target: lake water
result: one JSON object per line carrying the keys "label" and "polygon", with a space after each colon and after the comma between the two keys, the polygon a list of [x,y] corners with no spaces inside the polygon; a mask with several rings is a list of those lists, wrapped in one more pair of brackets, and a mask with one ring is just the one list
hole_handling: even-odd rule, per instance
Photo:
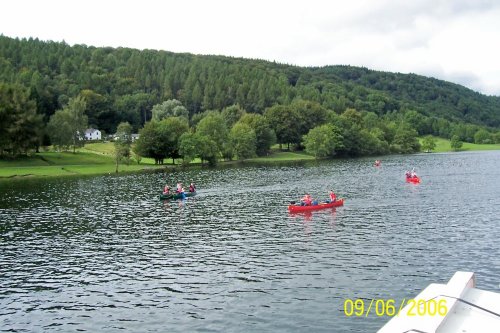
{"label": "lake water", "polygon": [[[252,166],[113,176],[40,180],[13,180],[0,182],[0,332],[7,332],[341,332],[374,332],[391,318],[371,314],[366,317],[346,316],[343,307],[345,299],[394,299],[396,304],[415,295],[431,282],[446,283],[456,270],[475,271],[479,289],[500,292],[500,151],[384,157],[380,168],[373,167],[373,159],[341,160],[270,166]],[[330,187],[346,201],[344,207],[305,214],[289,215],[286,205],[307,192],[325,200]],[[179,181],[196,181],[199,194],[184,201],[160,202],[157,195],[167,180],[172,185]],[[419,185],[404,183],[404,171],[414,167],[423,180]]]}

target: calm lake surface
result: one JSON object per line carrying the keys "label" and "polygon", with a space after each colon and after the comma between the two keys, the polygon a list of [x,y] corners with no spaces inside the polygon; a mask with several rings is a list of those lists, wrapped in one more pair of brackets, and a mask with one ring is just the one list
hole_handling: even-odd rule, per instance
{"label": "calm lake surface", "polygon": [[[374,332],[390,319],[370,313],[368,317],[345,316],[343,308],[345,299],[394,299],[398,305],[403,298],[412,298],[431,282],[446,283],[457,270],[475,271],[479,289],[500,292],[500,151],[384,157],[380,168],[373,167],[373,159],[337,160],[317,163],[289,164],[180,171],[176,172],[41,180],[13,180],[0,182],[0,332]],[[289,215],[286,205],[306,192],[325,199],[330,188],[346,199],[344,207],[305,214]],[[197,183],[199,194],[184,201],[160,202],[157,196],[167,180],[172,186],[178,181]],[[413,167],[422,178],[421,185],[405,184],[404,171]]]}

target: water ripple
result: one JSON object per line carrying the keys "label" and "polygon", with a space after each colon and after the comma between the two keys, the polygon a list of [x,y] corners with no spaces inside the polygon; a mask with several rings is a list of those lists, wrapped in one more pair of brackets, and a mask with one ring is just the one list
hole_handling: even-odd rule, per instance
{"label": "water ripple", "polygon": [[[500,237],[497,218],[500,205],[499,152],[436,154],[386,157],[381,168],[373,168],[371,159],[303,163],[285,166],[251,166],[118,176],[5,182],[0,185],[0,332],[130,331],[277,332],[327,331],[358,332],[376,331],[388,318],[352,318],[342,313],[345,299],[400,299],[411,297],[431,282],[446,282],[456,270],[476,271],[480,288],[499,292],[500,265],[497,241]],[[346,199],[345,207],[303,214],[288,214],[286,206],[305,192],[324,200],[331,188]],[[188,182],[195,180],[200,194],[184,201],[158,201],[158,193],[165,183]],[[422,177],[421,185],[406,184],[401,173],[414,166]]]}

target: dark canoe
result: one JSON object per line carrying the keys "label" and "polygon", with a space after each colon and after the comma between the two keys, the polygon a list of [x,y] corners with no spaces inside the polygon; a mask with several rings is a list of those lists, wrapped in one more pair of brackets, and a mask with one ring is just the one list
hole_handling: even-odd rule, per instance
{"label": "dark canoe", "polygon": [[[174,199],[172,200],[178,199],[182,199],[183,197],[183,195],[178,193],[173,193],[171,194],[160,194],[160,200],[165,200]],[[184,197],[190,197],[195,196],[197,192],[196,191],[194,192],[186,192],[184,193]]]}
{"label": "dark canoe", "polygon": [[306,206],[292,205],[288,206],[288,211],[294,213],[299,212],[303,212],[317,210],[336,207],[343,206],[344,201],[345,200],[341,199],[331,203],[323,203],[316,205]]}

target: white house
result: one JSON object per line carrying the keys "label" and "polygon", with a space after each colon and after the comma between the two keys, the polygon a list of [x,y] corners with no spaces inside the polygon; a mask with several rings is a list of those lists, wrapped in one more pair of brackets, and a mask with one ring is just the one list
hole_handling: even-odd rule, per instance
{"label": "white house", "polygon": [[97,130],[99,129],[94,129],[90,128],[92,129],[87,129],[85,132],[85,139],[88,140],[101,140],[101,131]]}

